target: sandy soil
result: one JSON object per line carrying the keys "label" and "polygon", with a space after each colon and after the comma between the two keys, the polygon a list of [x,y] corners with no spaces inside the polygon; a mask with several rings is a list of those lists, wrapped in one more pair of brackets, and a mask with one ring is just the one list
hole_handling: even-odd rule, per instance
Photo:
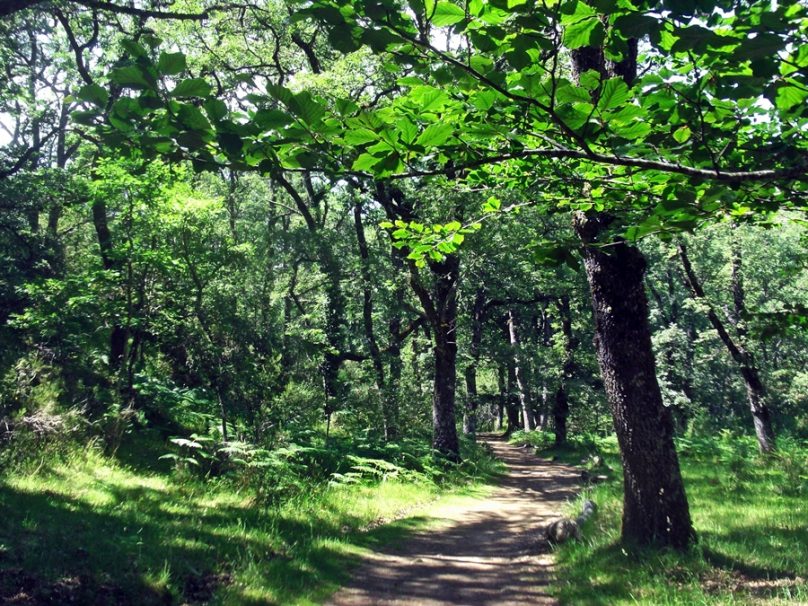
{"label": "sandy soil", "polygon": [[539,537],[541,527],[560,516],[565,503],[575,495],[579,474],[573,468],[541,460],[529,450],[511,446],[495,436],[480,436],[507,465],[508,470],[491,497],[436,507],[427,513],[440,523],[370,556],[356,571],[350,583],[336,593],[328,604],[332,606],[435,606],[439,605],[468,606],[519,606],[556,604],[547,592],[553,573],[552,560]]}

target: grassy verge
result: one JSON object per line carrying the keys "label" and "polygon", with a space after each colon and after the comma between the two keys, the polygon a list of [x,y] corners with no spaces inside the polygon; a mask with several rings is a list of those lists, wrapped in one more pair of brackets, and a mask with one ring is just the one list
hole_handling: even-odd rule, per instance
{"label": "grassy verge", "polygon": [[255,492],[238,486],[229,480],[203,480],[174,472],[121,462],[91,448],[69,455],[28,475],[8,474],[0,482],[0,599],[18,604],[71,603],[116,604],[316,604],[343,582],[362,554],[428,523],[428,504],[447,495],[482,495],[494,464],[478,451],[476,465],[441,482],[396,477],[330,485],[314,481],[295,496],[268,508],[258,503]]}
{"label": "grassy verge", "polygon": [[[552,450],[549,436],[519,434],[514,440],[538,446],[539,455],[591,466],[592,456],[600,456],[612,471],[605,472],[609,480],[585,490],[581,498],[591,498],[599,507],[597,515],[586,525],[583,541],[564,544],[557,549],[558,579],[557,592],[563,603],[581,605],[618,605],[622,604],[689,605],[808,603],[808,450],[808,444],[782,438],[778,456],[766,459],[759,457],[752,439],[722,434],[706,440],[679,440],[678,447],[694,524],[699,537],[698,545],[683,555],[671,552],[628,552],[619,545],[622,490],[618,452],[615,439],[578,439],[563,451]],[[604,474],[603,467],[591,473]]]}

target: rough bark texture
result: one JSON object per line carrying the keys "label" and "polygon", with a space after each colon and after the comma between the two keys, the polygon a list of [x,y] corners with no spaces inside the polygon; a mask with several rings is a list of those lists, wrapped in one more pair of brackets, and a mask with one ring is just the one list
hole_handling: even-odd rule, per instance
{"label": "rough bark texture", "polygon": [[[706,303],[708,319],[738,367],[746,389],[748,403],[753,419],[753,423],[760,451],[764,453],[773,452],[776,448],[775,434],[772,425],[770,412],[766,402],[766,390],[753,356],[744,346],[742,328],[738,332],[738,339],[733,339],[724,323],[715,310],[707,301],[703,287],[692,266],[684,243],[679,243],[678,250],[687,284],[694,297]],[[733,297],[738,323],[744,311],[744,301],[742,283],[740,283],[740,258],[737,252],[733,251],[732,271]]]}
{"label": "rough bark texture", "polygon": [[435,278],[435,320],[433,324],[434,352],[433,431],[433,448],[449,460],[458,461],[460,457],[455,415],[455,393],[457,346],[456,339],[457,301],[457,285],[459,277],[459,259],[455,256],[448,256],[443,262],[431,264],[431,268]]}
{"label": "rough bark texture", "polygon": [[[620,448],[624,474],[624,504],[622,530],[622,541],[642,545],[659,545],[685,549],[695,538],[673,438],[674,425],[670,410],[663,405],[656,373],[648,315],[648,305],[643,283],[646,263],[638,249],[618,240],[606,249],[596,245],[613,217],[601,213],[589,217],[579,212],[573,221],[576,233],[583,246],[583,256],[595,318],[595,343],[599,362]],[[603,77],[620,76],[630,87],[636,78],[637,64],[637,40],[629,40],[622,61],[607,65],[602,49],[593,47],[578,48],[573,55],[573,67],[577,76],[589,69],[596,69]]]}
{"label": "rough bark texture", "polygon": [[622,538],[625,542],[641,545],[663,545],[679,548],[686,548],[695,538],[673,439],[673,420],[669,409],[663,405],[655,368],[648,317],[648,305],[643,283],[646,264],[639,250],[620,241],[604,250],[596,245],[609,220],[604,214],[589,218],[580,213],[575,216],[574,227],[583,245],[583,258],[590,289],[595,319],[595,345],[620,447],[624,473],[624,502]]}

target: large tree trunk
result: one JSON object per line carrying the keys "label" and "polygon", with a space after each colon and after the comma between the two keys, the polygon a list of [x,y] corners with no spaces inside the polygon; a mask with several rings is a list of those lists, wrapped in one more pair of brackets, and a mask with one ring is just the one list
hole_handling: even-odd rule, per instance
{"label": "large tree trunk", "polygon": [[533,431],[535,428],[535,422],[532,411],[527,383],[521,359],[520,360],[519,349],[520,344],[513,311],[509,310],[507,316],[507,320],[510,343],[513,351],[514,365],[514,371],[518,392],[523,424],[525,431]]}
{"label": "large tree trunk", "polygon": [[433,331],[435,364],[433,400],[433,448],[446,458],[453,461],[460,460],[455,414],[455,394],[457,349],[456,336],[457,304],[457,289],[459,277],[459,257],[449,256],[439,263],[433,263],[429,266],[435,276],[434,315]]}
{"label": "large tree trunk", "polygon": [[[621,452],[624,476],[624,505],[622,531],[622,541],[642,545],[658,545],[685,549],[695,538],[673,438],[673,420],[669,409],[663,405],[656,373],[648,314],[648,305],[643,283],[646,264],[639,250],[619,240],[606,249],[601,247],[605,230],[613,218],[604,214],[589,216],[579,213],[574,218],[575,231],[583,246],[583,256],[595,317],[595,341],[598,358]],[[584,47],[573,51],[573,65],[576,77],[592,68],[603,77],[621,77],[630,87],[637,76],[637,39],[629,39],[621,61],[607,65],[602,48]]]}
{"label": "large tree trunk", "polygon": [[580,213],[575,216],[574,227],[583,245],[583,256],[595,318],[595,346],[620,448],[624,475],[624,503],[622,537],[624,542],[642,545],[662,545],[685,549],[695,538],[673,438],[673,422],[670,410],[663,405],[656,374],[648,315],[648,305],[643,283],[646,261],[637,249],[619,241],[604,249],[598,245],[610,219],[604,215],[588,217]]}
{"label": "large tree trunk", "polygon": [[[765,454],[776,450],[776,442],[769,409],[766,403],[766,391],[753,357],[744,344],[742,328],[736,329],[738,339],[733,339],[723,322],[715,310],[707,301],[703,287],[692,266],[684,243],[680,242],[678,250],[686,281],[694,297],[706,303],[708,319],[738,367],[746,389],[747,398],[760,451]],[[744,311],[744,299],[742,283],[740,279],[740,255],[737,250],[733,250],[732,269],[733,296],[736,313],[736,328],[741,321],[741,317]]]}

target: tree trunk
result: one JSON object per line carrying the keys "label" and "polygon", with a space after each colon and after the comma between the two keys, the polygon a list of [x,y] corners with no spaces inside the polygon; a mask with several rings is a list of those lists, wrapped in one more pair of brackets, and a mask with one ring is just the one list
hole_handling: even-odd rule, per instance
{"label": "tree trunk", "polygon": [[561,446],[565,444],[567,439],[567,419],[569,412],[569,405],[567,391],[567,385],[575,370],[574,351],[576,344],[572,331],[572,321],[568,296],[564,295],[556,301],[560,319],[562,333],[564,340],[564,356],[558,388],[556,392],[553,410],[555,441],[555,446]]}
{"label": "tree trunk", "polygon": [[656,374],[648,315],[648,305],[643,283],[645,260],[637,249],[619,241],[604,249],[599,246],[601,236],[611,219],[604,215],[588,217],[579,212],[573,221],[576,233],[584,245],[582,253],[595,317],[595,345],[621,453],[624,475],[624,503],[622,537],[624,542],[642,545],[661,545],[684,549],[695,539],[673,439],[673,422],[670,410],[663,405]]}
{"label": "tree trunk", "polygon": [[[766,391],[752,353],[745,348],[742,329],[735,331],[739,334],[737,340],[731,337],[725,325],[713,307],[707,301],[703,287],[695,273],[689,258],[685,244],[681,241],[678,246],[678,250],[686,281],[694,297],[706,303],[708,319],[738,367],[746,389],[747,399],[753,419],[753,423],[760,452],[770,453],[776,450],[776,442],[769,409],[766,403]],[[733,250],[732,272],[733,296],[738,324],[744,311],[744,301],[742,284],[740,280],[740,255]]]}
{"label": "tree trunk", "polygon": [[370,273],[370,258],[362,220],[362,206],[360,202],[354,204],[354,224],[360,256],[361,271],[363,286],[363,323],[366,344],[374,370],[377,387],[381,401],[382,417],[385,439],[390,441],[397,436],[397,420],[390,402],[385,376],[384,366],[381,352],[376,339],[373,323],[373,302],[372,285]]}
{"label": "tree trunk", "polygon": [[464,413],[463,426],[464,434],[473,437],[476,432],[476,416],[479,405],[479,397],[477,389],[476,371],[479,364],[485,306],[485,290],[481,287],[477,287],[472,311],[471,324],[470,361],[465,371],[465,378],[467,394],[467,399]]}
{"label": "tree trunk", "polygon": [[525,431],[533,431],[535,428],[535,423],[531,407],[528,387],[518,351],[520,346],[513,311],[509,310],[507,316],[507,320],[510,343],[513,351],[515,380],[518,388],[518,393],[523,423]]}
{"label": "tree trunk", "polygon": [[500,431],[504,428],[504,422],[505,410],[507,406],[508,396],[506,382],[506,370],[504,366],[499,365],[497,371],[498,389],[499,393],[497,405],[497,412],[496,429]]}
{"label": "tree trunk", "polygon": [[506,435],[509,435],[522,427],[521,423],[519,403],[517,392],[515,366],[512,358],[508,361],[507,376],[507,399],[506,408],[508,424]]}
{"label": "tree trunk", "polygon": [[[663,405],[656,373],[648,314],[648,304],[643,282],[646,266],[644,257],[638,250],[622,241],[613,242],[608,250],[601,247],[605,230],[614,217],[602,213],[588,217],[582,213],[576,213],[573,226],[583,246],[583,256],[595,318],[595,346],[621,452],[624,475],[624,505],[622,529],[622,541],[642,545],[659,545],[685,549],[695,538],[673,438],[673,420],[669,409]],[[573,51],[573,66],[576,77],[592,68],[603,77],[620,77],[631,87],[637,72],[637,39],[628,39],[623,59],[607,67],[603,49],[595,47],[583,47]]]}
{"label": "tree trunk", "polygon": [[433,400],[433,448],[448,460],[455,461],[460,460],[455,414],[455,394],[457,349],[456,336],[457,302],[457,289],[459,277],[459,258],[455,256],[447,256],[442,262],[432,263],[430,267],[435,277],[435,320],[433,327],[435,366]]}
{"label": "tree trunk", "polygon": [[[111,271],[117,268],[119,264],[113,256],[113,250],[112,238],[108,223],[106,201],[100,198],[93,201],[92,208],[92,216],[103,266],[105,270]],[[125,327],[115,322],[110,335],[110,350],[109,367],[114,374],[122,368],[128,339],[128,333]]]}

